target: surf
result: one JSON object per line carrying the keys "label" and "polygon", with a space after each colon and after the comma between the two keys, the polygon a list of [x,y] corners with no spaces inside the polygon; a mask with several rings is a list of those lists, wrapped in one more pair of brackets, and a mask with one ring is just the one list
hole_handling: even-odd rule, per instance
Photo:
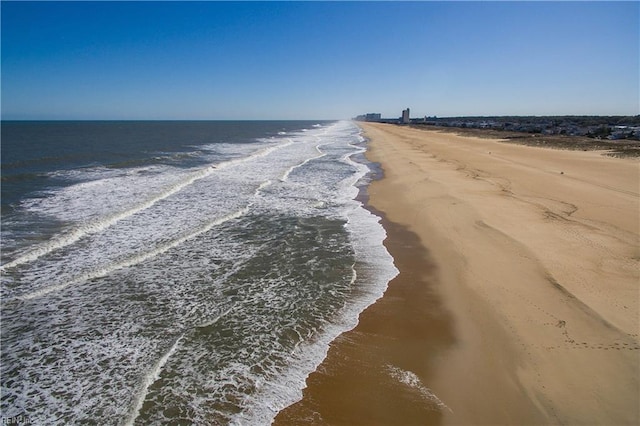
{"label": "surf", "polygon": [[194,172],[181,181],[166,188],[159,193],[128,209],[78,226],[74,229],[67,233],[56,237],[38,247],[31,249],[26,253],[0,267],[0,272],[34,261],[52,252],[75,243],[88,235],[101,232],[114,225],[120,221],[152,207],[159,202],[172,196],[198,181],[209,176],[217,171],[258,158],[265,157],[277,150],[293,144],[289,137],[286,141],[275,146],[265,148],[247,157],[210,165]]}

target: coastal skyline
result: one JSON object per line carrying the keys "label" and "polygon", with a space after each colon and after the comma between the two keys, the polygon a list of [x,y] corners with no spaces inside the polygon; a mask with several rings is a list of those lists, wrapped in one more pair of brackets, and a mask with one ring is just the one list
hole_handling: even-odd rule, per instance
{"label": "coastal skyline", "polygon": [[340,119],[371,111],[392,117],[408,106],[413,116],[526,115],[639,115],[639,4],[635,2],[360,2],[338,3],[312,2],[134,2],[2,2],[2,119]]}

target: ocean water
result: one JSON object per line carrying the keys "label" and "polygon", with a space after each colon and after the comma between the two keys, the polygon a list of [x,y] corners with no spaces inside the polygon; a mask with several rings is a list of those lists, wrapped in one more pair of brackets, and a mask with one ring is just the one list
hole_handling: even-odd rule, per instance
{"label": "ocean water", "polygon": [[297,122],[2,122],[1,412],[4,419],[23,415],[34,424],[269,424],[278,411],[301,398],[306,377],[324,359],[330,340],[356,324],[359,313],[380,296],[397,271],[382,242],[386,235],[377,218],[357,200],[358,190],[371,179],[371,166],[364,157],[365,142],[353,122]]}

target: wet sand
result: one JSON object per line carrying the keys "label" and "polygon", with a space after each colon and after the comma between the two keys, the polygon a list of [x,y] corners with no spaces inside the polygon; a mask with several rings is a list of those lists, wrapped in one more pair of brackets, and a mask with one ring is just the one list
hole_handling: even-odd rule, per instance
{"label": "wet sand", "polygon": [[303,399],[280,413],[274,424],[565,424],[640,424],[639,260],[640,256],[640,164],[638,160],[607,158],[599,152],[564,151],[508,144],[496,141],[389,125],[365,123],[366,136],[371,140],[368,158],[381,163],[385,177],[369,186],[370,205],[385,215],[386,244],[400,272],[381,299],[361,314],[359,326],[335,339],[323,364],[309,376]]}

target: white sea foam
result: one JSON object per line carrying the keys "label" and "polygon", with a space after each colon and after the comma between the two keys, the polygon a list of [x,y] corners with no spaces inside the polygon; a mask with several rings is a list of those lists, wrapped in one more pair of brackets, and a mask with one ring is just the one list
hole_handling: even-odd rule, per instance
{"label": "white sea foam", "polygon": [[395,380],[420,394],[423,399],[432,404],[438,409],[453,412],[441,399],[437,397],[433,391],[424,385],[420,379],[415,373],[401,369],[392,365],[387,365],[387,370],[391,377],[395,379]]}
{"label": "white sea foam", "polygon": [[47,287],[17,297],[22,300],[28,300],[40,297],[50,293],[62,290],[70,286],[107,275],[114,271],[136,265],[165,252],[200,234],[207,232],[214,227],[223,223],[237,218],[247,213],[250,208],[246,207],[223,217],[212,221],[197,229],[192,231],[187,234],[163,244],[157,246],[152,250],[145,252],[136,254],[122,261],[108,265],[102,268],[81,275],[72,280],[64,282],[60,284]]}
{"label": "white sea foam", "polygon": [[[15,359],[3,357],[2,376],[48,377],[2,388],[8,415],[29,408],[35,422],[57,417],[68,423],[90,422],[163,424],[175,421],[164,414],[178,411],[193,423],[268,424],[279,410],[301,398],[307,375],[321,363],[333,338],[356,325],[359,313],[381,296],[397,270],[382,243],[386,235],[377,218],[356,201],[357,185],[369,169],[351,158],[364,149],[352,144],[359,139],[356,127],[345,122],[262,141],[259,148],[241,146],[235,154],[232,146],[215,168],[177,169],[161,166],[136,175],[131,169],[104,182],[69,188],[67,195],[48,198],[49,211],[63,216],[62,199],[113,206],[127,205],[125,194],[145,194],[140,182],[150,182],[152,193],[200,172],[207,174],[153,204],[2,275],[8,284],[3,304],[3,335],[15,351]],[[103,219],[105,211],[97,209],[89,214]],[[153,187],[154,177],[163,183]]]}
{"label": "white sea foam", "polygon": [[[211,175],[219,169],[224,169],[236,165],[267,156],[277,150],[290,145],[294,142],[289,138],[283,143],[262,149],[246,157],[230,160],[216,165],[202,168],[191,173],[179,181],[164,188],[158,193],[150,196],[145,200],[122,211],[104,216],[79,225],[65,234],[57,236],[38,247],[32,249],[12,261],[0,266],[0,271],[5,271],[25,263],[32,262],[45,255],[62,248],[73,244],[88,235],[101,232],[122,220],[147,209],[181,191],[195,182]],[[69,207],[67,203],[57,201],[63,211],[68,211]],[[101,205],[87,198],[85,205]]]}
{"label": "white sea foam", "polygon": [[123,423],[125,425],[130,426],[134,424],[136,418],[137,418],[142,407],[150,386],[154,384],[159,379],[162,369],[168,360],[170,358],[177,348],[184,335],[180,335],[169,349],[144,376],[137,392],[134,398],[134,403],[132,408]]}
{"label": "white sea foam", "polygon": [[306,159],[300,163],[290,167],[285,172],[279,180],[284,181],[288,180],[289,176],[294,170],[304,166],[305,165],[309,162],[316,159],[324,157],[327,154],[324,154],[320,151],[318,146],[316,146],[316,150],[321,154],[318,156]]}
{"label": "white sea foam", "polygon": [[212,173],[212,169],[206,168],[195,172],[185,179],[164,189],[163,191],[132,207],[126,210],[97,219],[80,225],[68,233],[58,236],[12,261],[7,263],[0,268],[3,271],[25,263],[32,262],[40,257],[59,249],[73,244],[87,235],[100,232],[120,221],[141,211],[150,208],[158,202],[169,197],[198,180]]}
{"label": "white sea foam", "polygon": [[[354,200],[359,190],[354,186],[368,171],[367,167],[350,159],[352,155],[364,150],[350,145],[351,151],[340,158],[357,170],[354,174],[340,183],[340,190],[334,193],[338,195],[341,215],[347,221],[345,227],[349,232],[357,263],[352,266],[352,276],[350,281],[354,297],[342,309],[339,316],[334,322],[326,324],[322,332],[298,345],[290,361],[290,367],[277,378],[264,384],[259,391],[248,400],[246,407],[232,422],[232,424],[269,424],[279,411],[301,399],[307,376],[314,371],[326,356],[330,342],[344,332],[356,326],[359,313],[382,296],[390,280],[397,275],[398,271],[393,264],[393,260],[382,243],[386,237],[386,232],[379,223],[380,219],[364,208],[361,203]],[[347,126],[343,122],[339,126]]]}

